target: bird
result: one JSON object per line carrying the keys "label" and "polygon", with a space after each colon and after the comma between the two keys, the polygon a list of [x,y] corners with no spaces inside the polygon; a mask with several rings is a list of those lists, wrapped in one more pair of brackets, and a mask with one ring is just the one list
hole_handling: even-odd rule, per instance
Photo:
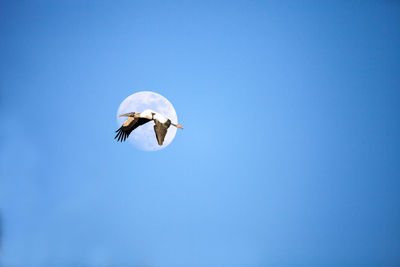
{"label": "bird", "polygon": [[122,142],[126,140],[129,136],[133,130],[140,126],[145,124],[153,120],[155,124],[154,129],[157,141],[159,146],[162,146],[165,137],[168,129],[171,125],[178,128],[183,129],[182,125],[172,123],[170,119],[163,115],[150,109],[147,109],[142,112],[138,113],[132,112],[120,115],[120,117],[128,117],[124,124],[115,132],[117,133],[114,139],[117,139],[117,142]]}

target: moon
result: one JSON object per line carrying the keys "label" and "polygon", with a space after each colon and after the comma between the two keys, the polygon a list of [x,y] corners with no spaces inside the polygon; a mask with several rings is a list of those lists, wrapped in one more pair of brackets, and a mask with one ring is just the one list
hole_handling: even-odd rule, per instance
{"label": "moon", "polygon": [[[142,91],[133,94],[124,99],[119,106],[117,114],[117,122],[120,127],[125,121],[127,117],[119,117],[119,115],[131,112],[139,113],[147,109],[151,109],[162,114],[170,119],[172,123],[178,124],[176,112],[172,104],[163,96],[157,93],[150,91]],[[127,141],[134,145],[137,149],[148,151],[153,151],[160,150],[168,146],[173,140],[177,131],[176,127],[169,127],[168,131],[165,138],[162,146],[158,145],[154,129],[154,122],[150,121],[134,130],[130,135]]]}

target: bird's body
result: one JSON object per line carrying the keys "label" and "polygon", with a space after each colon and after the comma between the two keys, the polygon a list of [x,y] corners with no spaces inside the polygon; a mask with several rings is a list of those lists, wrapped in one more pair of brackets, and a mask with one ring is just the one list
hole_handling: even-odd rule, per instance
{"label": "bird's body", "polygon": [[130,133],[138,127],[148,122],[153,120],[155,124],[154,127],[155,132],[158,143],[160,146],[162,145],[168,129],[172,125],[176,127],[183,129],[183,127],[178,124],[173,124],[168,118],[161,114],[149,109],[147,109],[140,113],[133,112],[121,115],[119,116],[124,116],[128,117],[124,124],[117,130],[117,134],[114,138],[118,141],[125,141],[129,137]]}

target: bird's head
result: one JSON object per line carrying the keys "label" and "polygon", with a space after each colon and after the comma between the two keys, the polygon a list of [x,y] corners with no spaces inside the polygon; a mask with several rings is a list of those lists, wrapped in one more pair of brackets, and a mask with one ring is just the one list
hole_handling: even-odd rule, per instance
{"label": "bird's head", "polygon": [[129,112],[131,113],[128,113],[124,114],[118,116],[120,117],[135,117],[135,114],[137,113],[133,112]]}

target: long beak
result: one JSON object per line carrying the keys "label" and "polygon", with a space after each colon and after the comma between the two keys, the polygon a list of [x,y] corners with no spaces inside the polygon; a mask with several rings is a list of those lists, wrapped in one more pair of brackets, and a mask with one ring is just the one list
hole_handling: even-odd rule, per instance
{"label": "long beak", "polygon": [[176,123],[176,127],[182,129],[184,128],[180,125],[178,124],[177,124]]}
{"label": "long beak", "polygon": [[119,117],[123,117],[124,116],[128,117],[130,114],[131,113],[129,113],[125,114],[119,115]]}

